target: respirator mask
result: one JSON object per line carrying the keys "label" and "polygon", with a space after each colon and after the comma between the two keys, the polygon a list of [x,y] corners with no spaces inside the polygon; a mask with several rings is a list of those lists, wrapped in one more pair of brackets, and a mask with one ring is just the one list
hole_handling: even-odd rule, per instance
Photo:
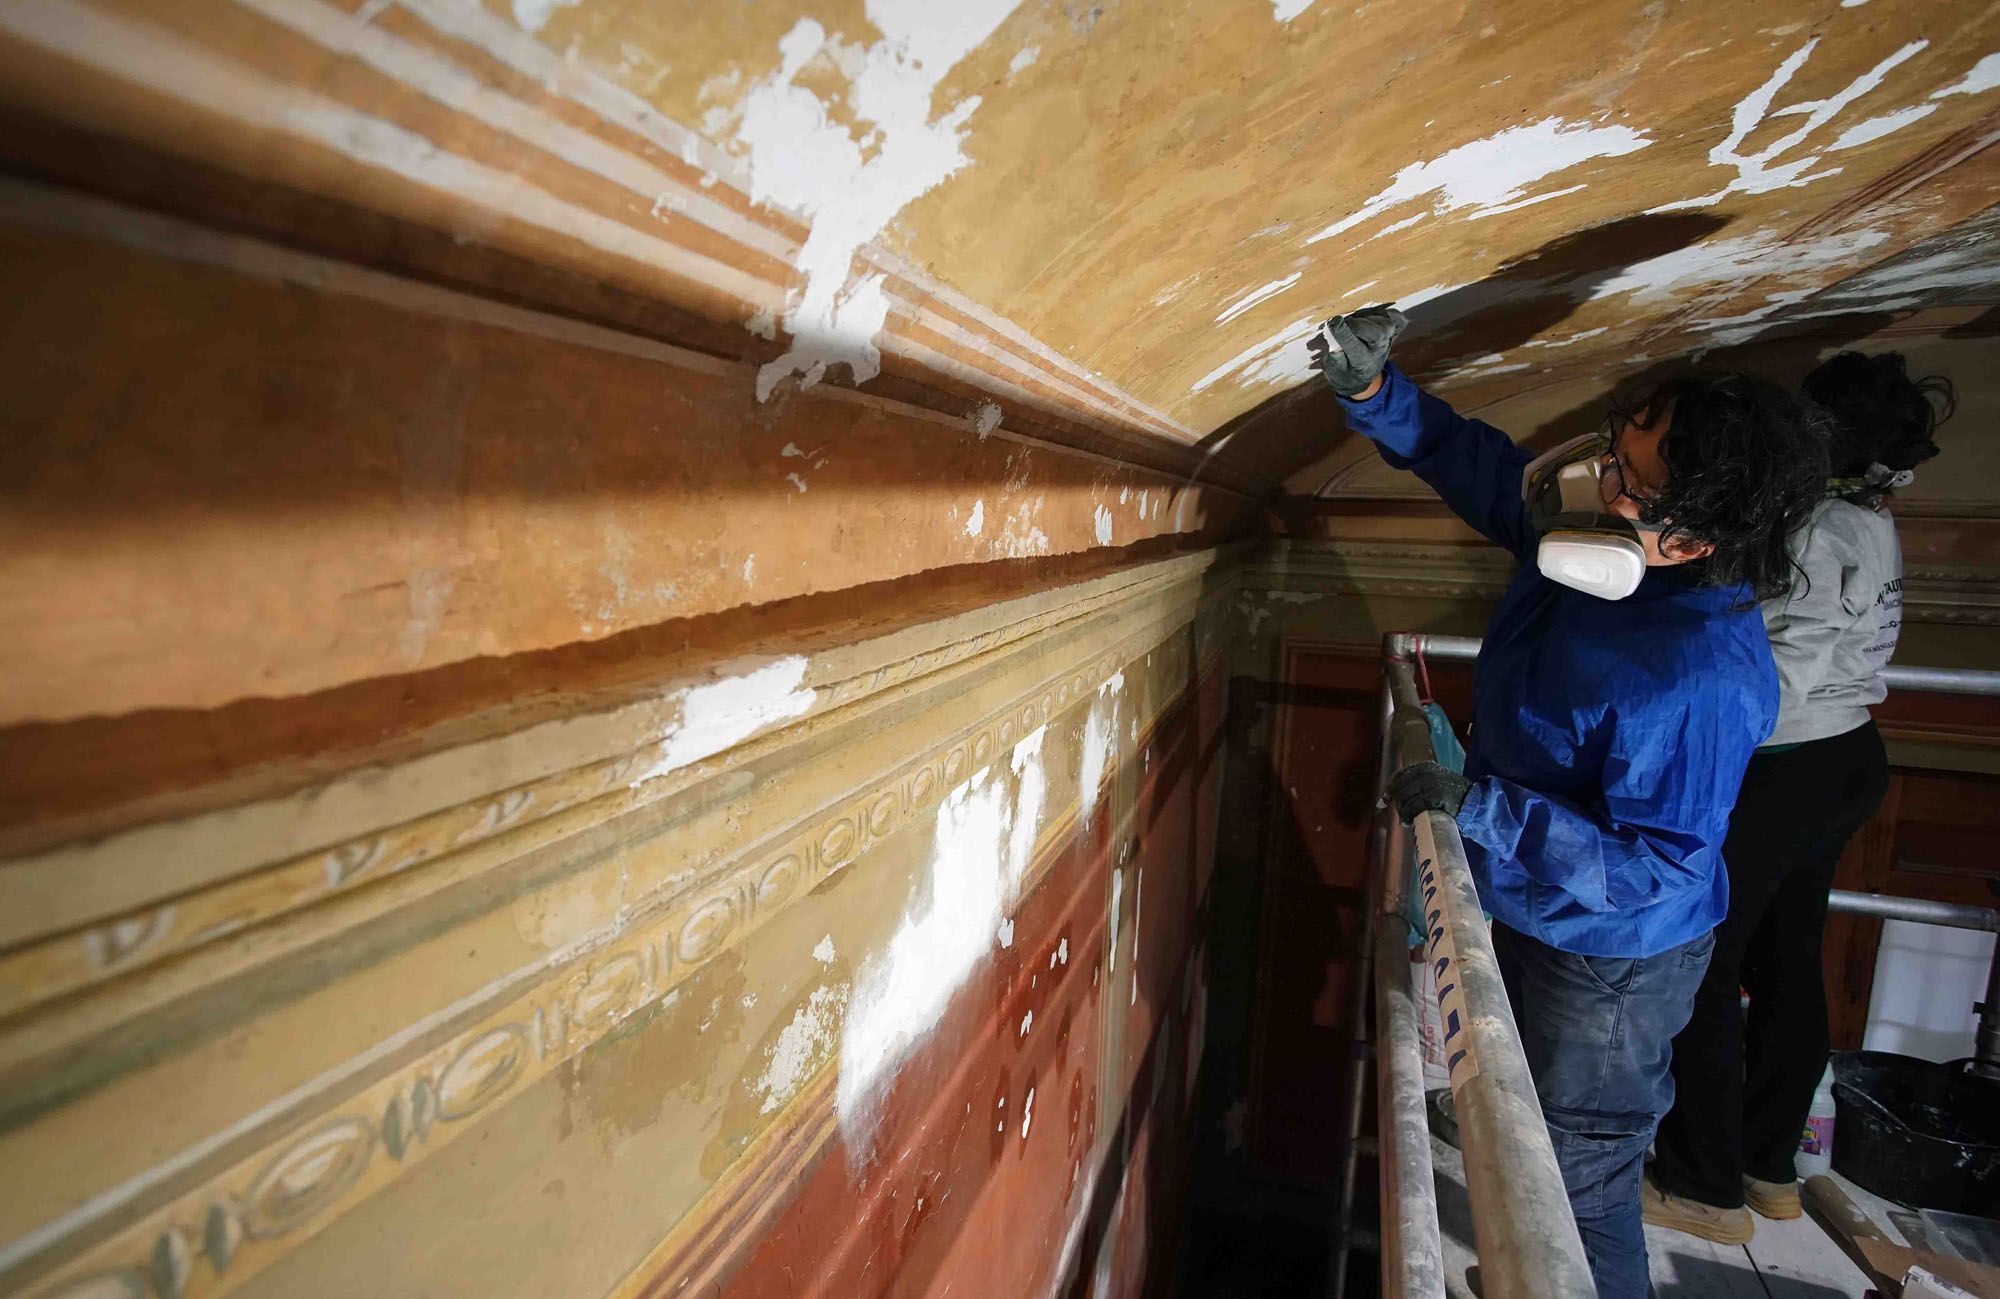
{"label": "respirator mask", "polygon": [[1645,550],[1639,539],[1640,532],[1659,532],[1662,527],[1615,514],[1607,502],[1603,477],[1618,474],[1610,437],[1598,432],[1575,438],[1534,459],[1524,471],[1522,491],[1529,516],[1539,536],[1536,556],[1538,568],[1548,579],[1607,600],[1624,599],[1637,589],[1646,569]]}

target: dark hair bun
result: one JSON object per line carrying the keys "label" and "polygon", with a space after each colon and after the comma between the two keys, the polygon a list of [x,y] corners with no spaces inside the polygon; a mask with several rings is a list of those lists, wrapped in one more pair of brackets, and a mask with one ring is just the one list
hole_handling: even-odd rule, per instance
{"label": "dark hair bun", "polygon": [[1877,462],[1893,470],[1911,469],[1939,453],[1933,437],[1935,427],[1955,410],[1955,392],[1949,380],[1939,375],[1913,380],[1908,376],[1906,357],[1894,352],[1870,355],[1849,351],[1838,354],[1815,368],[1804,381],[1803,392],[1832,418],[1830,460],[1833,477],[1857,477]]}

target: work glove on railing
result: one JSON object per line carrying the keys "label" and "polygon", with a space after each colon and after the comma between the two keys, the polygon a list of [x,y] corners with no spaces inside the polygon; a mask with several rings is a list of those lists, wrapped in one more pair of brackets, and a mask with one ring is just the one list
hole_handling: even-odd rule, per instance
{"label": "work glove on railing", "polygon": [[1400,768],[1388,778],[1388,794],[1404,823],[1413,823],[1417,815],[1426,811],[1442,811],[1455,821],[1472,783],[1465,777],[1434,761],[1423,761]]}
{"label": "work glove on railing", "polygon": [[1388,359],[1390,347],[1408,323],[1405,314],[1387,304],[1372,306],[1329,320],[1306,342],[1314,363],[1337,394],[1349,398],[1364,391],[1380,375]]}

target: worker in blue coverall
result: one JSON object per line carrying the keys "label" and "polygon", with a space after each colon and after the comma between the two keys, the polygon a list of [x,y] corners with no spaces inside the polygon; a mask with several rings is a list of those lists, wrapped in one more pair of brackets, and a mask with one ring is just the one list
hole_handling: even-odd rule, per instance
{"label": "worker in blue coverall", "polygon": [[1537,565],[1539,535],[1522,491],[1531,456],[1495,427],[1459,415],[1387,361],[1402,314],[1376,307],[1329,323],[1313,358],[1342,401],[1348,426],[1371,438],[1388,464],[1416,472],[1463,521],[1522,561],[1491,620],[1476,667],[1474,715],[1464,775],[1421,763],[1393,774],[1390,792],[1405,820],[1430,809],[1455,816],[1481,898],[1493,917],[1492,940],[1592,1272],[1603,1299],[1641,1299],[1649,1290],[1639,1194],[1644,1154],[1672,1098],[1670,1042],[1687,1021],[1728,902],[1720,852],[1746,764],[1778,714],[1778,679],[1757,602],[1785,589],[1791,573],[1784,542],[1817,503],[1826,473],[1825,432],[1815,411],[1778,386],[1738,373],[1692,374],[1611,415],[1597,452],[1604,507],[1640,528],[1644,568],[1633,558],[1631,594],[1611,600],[1550,580]]}

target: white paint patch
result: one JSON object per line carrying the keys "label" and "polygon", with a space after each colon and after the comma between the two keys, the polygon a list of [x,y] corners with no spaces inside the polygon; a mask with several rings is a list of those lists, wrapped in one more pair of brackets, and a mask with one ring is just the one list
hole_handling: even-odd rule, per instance
{"label": "white paint patch", "polygon": [[746,329],[754,335],[769,341],[776,341],[777,321],[775,313],[767,308],[755,312],[746,322]]}
{"label": "white paint patch", "polygon": [[1307,245],[1335,237],[1406,202],[1427,201],[1428,211],[1419,215],[1439,215],[1470,208],[1476,216],[1507,208],[1529,197],[1525,190],[1547,177],[1597,158],[1625,156],[1651,143],[1644,134],[1621,125],[1597,126],[1550,117],[1538,122],[1510,128],[1453,149],[1432,160],[1409,164],[1399,171],[1389,185],[1354,212],[1306,239]]}
{"label": "white paint patch", "polygon": [[529,33],[538,33],[549,21],[557,9],[573,6],[581,0],[513,0],[512,8],[517,24]]}
{"label": "white paint patch", "polygon": [[1033,1011],[1029,1010],[1022,1019],[1019,1031],[1019,1036],[1025,1037],[1030,1031],[1033,1019]]}
{"label": "white paint patch", "polygon": [[1342,295],[1342,300],[1356,296],[1375,286],[1380,280],[1372,279],[1351,289]]}
{"label": "white paint patch", "polygon": [[1884,137],[1937,111],[1937,104],[1923,104],[1908,107],[1875,117],[1849,127],[1828,146],[1828,152],[1837,152],[1856,147]]}
{"label": "white paint patch", "polygon": [[1278,21],[1288,23],[1309,9],[1316,0],[1271,0],[1274,16]]}
{"label": "white paint patch", "polygon": [[1891,238],[1882,231],[1856,231],[1826,236],[1804,244],[1788,244],[1769,234],[1707,240],[1632,264],[1593,288],[1587,300],[1593,301],[1629,293],[1637,305],[1682,298],[1690,291],[1727,283],[1749,283],[1766,276],[1818,272],[1850,265],[1863,253]]}
{"label": "white paint patch", "polygon": [[[814,19],[802,17],[779,43],[781,66],[750,89],[743,101],[735,139],[748,152],[752,201],[775,203],[807,217],[812,229],[796,260],[806,282],[784,315],[792,343],[785,355],[759,369],[756,395],[765,401],[782,378],[799,375],[803,387],[817,383],[831,364],[847,364],[857,384],[876,376],[881,362],[875,340],[887,318],[888,304],[880,272],[848,284],[854,256],[910,202],[933,188],[969,162],[962,147],[964,127],[981,100],[967,97],[932,119],[933,98],[946,75],[1010,16],[1020,0],[956,0],[949,5],[922,0],[867,0],[865,13],[882,38],[860,52],[833,37]],[[849,79],[842,105],[861,125],[861,139],[829,116],[828,105],[797,79],[815,61]]]}
{"label": "white paint patch", "polygon": [[1109,911],[1109,931],[1108,958],[1110,972],[1115,973],[1119,944],[1120,908],[1123,886],[1122,869],[1114,867],[1112,879],[1111,900]]}
{"label": "white paint patch", "polygon": [[753,554],[746,557],[741,569],[742,579],[746,584],[754,581],[755,562],[756,556]]}
{"label": "white paint patch", "polygon": [[997,932],[997,943],[1003,949],[1010,949],[1014,938],[1015,930],[1015,925],[1011,916],[1001,919]]}
{"label": "white paint patch", "polygon": [[1237,376],[1239,386],[1261,383],[1294,383],[1310,377],[1313,372],[1309,354],[1303,345],[1319,326],[1320,318],[1308,316],[1295,321],[1237,353],[1196,381],[1190,391],[1199,394],[1226,378]]}
{"label": "white paint patch", "polygon": [[1093,512],[1094,528],[1096,540],[1101,545],[1111,545],[1113,533],[1113,516],[1108,506],[1098,505]]}
{"label": "white paint patch", "polygon": [[1058,949],[1051,955],[1050,968],[1054,969],[1058,963],[1066,965],[1068,958],[1068,948],[1067,937],[1060,939]]}
{"label": "white paint patch", "polygon": [[970,418],[971,426],[982,441],[1000,426],[1003,416],[1003,410],[997,403],[986,402],[978,406]]}
{"label": "white paint patch", "polygon": [[1585,185],[1580,184],[1474,212],[1468,219],[1477,220],[1515,211],[1547,201],[1569,195],[1585,189]]}
{"label": "white paint patch", "polygon": [[1138,965],[1141,928],[1140,922],[1143,899],[1143,872],[1135,868],[1135,890],[1134,917],[1132,930],[1131,977],[1131,989],[1127,1005],[1135,1005],[1138,981]]}
{"label": "white paint patch", "polygon": [[1048,537],[1035,521],[1042,507],[1042,498],[1038,497],[1018,505],[1013,513],[1007,517],[1005,525],[996,541],[998,549],[1008,558],[1023,558],[1047,554],[1051,548]]}
{"label": "white paint patch", "polygon": [[844,984],[816,989],[780,1033],[770,1052],[764,1072],[755,1086],[763,1098],[759,1113],[768,1115],[780,1109],[826,1058],[833,1041],[834,1019],[846,1003],[848,988]]}
{"label": "white paint patch", "polygon": [[1009,75],[1016,75],[1032,65],[1038,60],[1039,52],[1039,46],[1028,46],[1017,52],[1009,64]]}
{"label": "white paint patch", "polygon": [[[1710,206],[1735,193],[1755,194],[1804,185],[1840,173],[1839,166],[1814,172],[1823,155],[1813,151],[1783,163],[1777,161],[1856,100],[1881,84],[1889,71],[1928,46],[1922,39],[1906,44],[1832,96],[1773,109],[1774,98],[1809,59],[1819,40],[1815,38],[1790,55],[1758,89],[1734,106],[1729,134],[1708,152],[1711,165],[1733,167],[1737,174],[1721,189],[1704,196],[1672,202],[1649,210],[1649,214]],[[1755,153],[1741,152],[1746,141],[1768,118],[1803,114],[1805,122],[1793,131],[1771,140]]]}
{"label": "white paint patch", "polygon": [[822,964],[831,964],[836,958],[834,943],[829,932],[812,950],[812,956]]}
{"label": "white paint patch", "polygon": [[1024,1103],[1024,1110],[1021,1131],[1021,1136],[1023,1140],[1027,1138],[1032,1120],[1032,1113],[1035,1094],[1035,1089],[1031,1087],[1026,1096]]}
{"label": "white paint patch", "polygon": [[872,1140],[874,1101],[898,1065],[936,1024],[959,986],[991,949],[1002,918],[1015,899],[1030,862],[1046,791],[1041,752],[1047,728],[1040,726],[1013,747],[1008,775],[997,775],[991,766],[980,769],[946,796],[938,812],[927,885],[879,954],[868,963],[857,984],[843,1032],[836,1106],[852,1159],[866,1161]]}
{"label": "white paint patch", "polygon": [[984,524],[984,504],[982,498],[976,500],[965,527],[965,535],[969,537],[978,537],[982,531]]}
{"label": "white paint patch", "polygon": [[1462,284],[1432,285],[1395,299],[1395,305],[1406,312],[1431,301],[1459,291],[1468,285]]}
{"label": "white paint patch", "polygon": [[1293,286],[1301,278],[1302,272],[1296,271],[1281,280],[1273,281],[1251,290],[1226,306],[1215,319],[1216,323],[1224,323],[1244,313],[1260,303],[1278,295]]}
{"label": "white paint patch", "polygon": [[629,780],[634,786],[722,751],[773,725],[808,712],[817,692],[801,686],[808,663],[803,656],[788,656],[745,674],[678,691],[681,719],[659,739],[660,757]]}
{"label": "white paint patch", "polygon": [[1532,340],[1522,345],[1525,348],[1543,348],[1564,347],[1608,332],[1608,327],[1598,327],[1557,338]]}
{"label": "white paint patch", "polygon": [[805,479],[797,472],[791,472],[786,475],[787,480],[801,493],[805,493],[808,489],[808,485]]}
{"label": "white paint patch", "polygon": [[1992,53],[1985,56],[1957,82],[1933,93],[1930,97],[1935,100],[1962,94],[1980,93],[2000,86],[2000,53]]}
{"label": "white paint patch", "polygon": [[1857,8],[1869,3],[1869,0],[1841,0],[1841,7],[1846,8]]}
{"label": "white paint patch", "polygon": [[1118,704],[1118,692],[1122,689],[1123,677],[1119,671],[1099,687],[1085,724],[1079,774],[1080,819],[1086,826],[1090,822],[1104,775],[1109,766],[1116,737],[1115,728]]}

